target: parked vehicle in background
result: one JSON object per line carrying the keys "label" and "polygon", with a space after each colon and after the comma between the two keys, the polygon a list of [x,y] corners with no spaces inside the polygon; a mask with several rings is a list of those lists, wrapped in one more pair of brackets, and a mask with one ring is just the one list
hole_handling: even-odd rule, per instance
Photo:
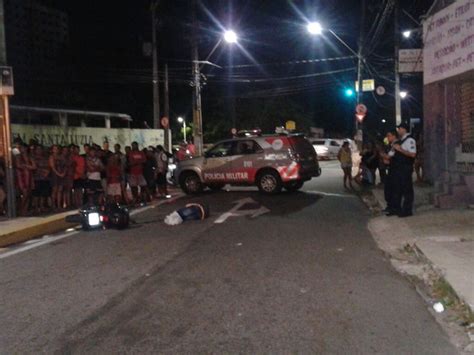
{"label": "parked vehicle in background", "polygon": [[216,190],[223,188],[226,184],[247,186],[256,185],[263,194],[277,194],[284,188],[289,191],[295,191],[301,188],[306,181],[321,174],[321,170],[318,163],[317,155],[311,144],[303,135],[295,134],[275,134],[266,136],[255,136],[249,135],[242,137],[221,141],[207,151],[204,156],[179,162],[175,176],[182,189],[189,194],[199,193],[206,187]]}
{"label": "parked vehicle in background", "polygon": [[336,159],[343,142],[343,140],[326,138],[314,138],[309,140],[317,153],[317,154],[320,159]]}

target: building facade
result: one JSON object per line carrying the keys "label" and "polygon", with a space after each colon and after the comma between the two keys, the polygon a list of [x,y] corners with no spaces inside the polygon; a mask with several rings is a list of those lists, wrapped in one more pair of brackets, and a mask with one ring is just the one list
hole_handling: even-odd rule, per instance
{"label": "building facade", "polygon": [[64,75],[65,59],[69,44],[69,23],[67,14],[37,0],[4,0],[5,23],[7,58],[9,65],[13,67],[16,90],[16,94],[14,100],[22,103],[41,104],[47,104],[48,95],[55,94],[49,89],[49,85]]}
{"label": "building facade", "polygon": [[474,4],[471,0],[441,1],[438,7],[432,10],[433,14],[424,21],[424,166],[427,179],[435,185],[434,204],[440,207],[459,207],[474,204]]}

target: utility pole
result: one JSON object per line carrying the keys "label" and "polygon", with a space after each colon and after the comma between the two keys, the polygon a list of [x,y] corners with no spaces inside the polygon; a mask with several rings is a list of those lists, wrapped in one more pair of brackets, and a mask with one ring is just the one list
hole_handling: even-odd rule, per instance
{"label": "utility pole", "polygon": [[[357,104],[360,104],[362,100],[363,92],[363,49],[365,30],[366,6],[366,0],[361,0],[360,30],[358,42],[358,60],[357,83]],[[362,128],[362,123],[356,117],[355,121],[356,133],[356,138],[358,138],[359,142],[358,144],[360,149],[361,149],[363,138],[363,134],[360,136],[359,132]]]}
{"label": "utility pole", "polygon": [[362,57],[365,28],[364,23],[365,25],[366,9],[366,0],[362,0],[361,3],[360,31],[359,35],[358,44],[358,60],[357,83],[358,87],[357,92],[357,104],[361,103],[363,92],[362,84],[363,70],[363,57]]}
{"label": "utility pole", "polygon": [[[169,121],[170,117],[169,96],[169,82],[168,69],[168,65],[166,62],[165,67],[165,72],[164,93],[164,114],[168,119]],[[165,146],[167,150],[167,151],[171,152],[171,140],[170,136],[169,123],[168,125],[165,129]]]}
{"label": "utility pole", "polygon": [[[7,95],[2,95],[1,100],[1,116],[0,127],[2,143],[2,148],[5,166],[7,201],[7,215],[10,219],[16,217],[16,196],[14,180],[13,162],[12,151],[11,133],[9,109],[9,99]],[[4,8],[3,0],[0,0],[0,65],[3,66],[7,65],[5,29]]]}
{"label": "utility pole", "polygon": [[153,71],[153,76],[152,80],[153,88],[153,128],[160,128],[160,113],[159,90],[158,58],[157,39],[157,25],[156,12],[158,4],[158,0],[155,0],[151,6],[152,32],[152,49]]}
{"label": "utility pole", "polygon": [[396,125],[399,125],[402,121],[401,105],[400,88],[399,60],[400,35],[399,22],[399,0],[394,0],[394,60],[395,66],[394,70],[395,74],[395,111]]}
{"label": "utility pole", "polygon": [[192,7],[192,43],[193,73],[193,132],[194,144],[196,149],[196,153],[198,156],[202,155],[203,151],[202,117],[201,96],[201,78],[199,58],[197,32],[198,28],[197,13],[197,1],[193,0]]}

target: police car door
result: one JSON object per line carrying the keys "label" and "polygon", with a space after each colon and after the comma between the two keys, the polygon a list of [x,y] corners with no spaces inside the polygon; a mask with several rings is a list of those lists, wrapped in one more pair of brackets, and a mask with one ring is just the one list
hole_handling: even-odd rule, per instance
{"label": "police car door", "polygon": [[202,175],[205,183],[227,183],[227,173],[231,172],[232,168],[233,151],[234,141],[227,141],[219,143],[215,146],[205,153],[205,156],[202,167],[203,171]]}
{"label": "police car door", "polygon": [[248,182],[250,183],[254,181],[256,172],[259,166],[261,158],[258,154],[263,152],[262,148],[253,140],[244,140],[236,141],[234,148],[234,159],[232,165],[232,173],[231,177],[233,181],[238,182]]}

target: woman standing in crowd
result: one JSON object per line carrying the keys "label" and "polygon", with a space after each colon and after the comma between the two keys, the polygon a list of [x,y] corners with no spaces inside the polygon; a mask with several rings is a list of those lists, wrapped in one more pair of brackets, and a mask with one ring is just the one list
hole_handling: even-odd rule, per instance
{"label": "woman standing in crowd", "polygon": [[346,189],[350,188],[353,189],[352,182],[352,169],[353,165],[352,158],[352,153],[349,142],[345,141],[340,149],[338,153],[338,160],[340,161],[341,167],[344,173],[343,182]]}
{"label": "woman standing in crowd", "polygon": [[169,194],[168,195],[166,175],[168,170],[168,156],[162,145],[157,146],[155,157],[157,166],[156,182],[158,187],[158,192],[161,197],[167,198]]}
{"label": "woman standing in crowd", "polygon": [[42,145],[37,145],[33,153],[33,159],[36,165],[36,169],[33,174],[34,180],[33,201],[32,205],[38,214],[41,213],[46,212],[50,205],[48,201],[51,195],[50,176],[50,168],[47,154]]}
{"label": "woman standing in crowd", "polygon": [[66,172],[66,164],[61,155],[60,147],[54,144],[51,149],[51,154],[49,158],[49,166],[51,170],[52,201],[53,209],[58,210],[62,208],[63,196],[63,189],[65,180]]}
{"label": "woman standing in crowd", "polygon": [[64,189],[63,193],[64,207],[69,209],[72,205],[72,194],[74,181],[75,169],[75,162],[72,158],[72,146],[64,147],[62,151],[62,158],[65,162],[65,167],[66,173],[64,183]]}
{"label": "woman standing in crowd", "polygon": [[20,153],[15,159],[15,164],[17,180],[17,186],[19,190],[20,196],[19,214],[23,216],[27,214],[30,201],[31,194],[34,186],[33,181],[33,172],[36,168],[35,164],[30,157],[28,149],[24,144],[19,147]]}

